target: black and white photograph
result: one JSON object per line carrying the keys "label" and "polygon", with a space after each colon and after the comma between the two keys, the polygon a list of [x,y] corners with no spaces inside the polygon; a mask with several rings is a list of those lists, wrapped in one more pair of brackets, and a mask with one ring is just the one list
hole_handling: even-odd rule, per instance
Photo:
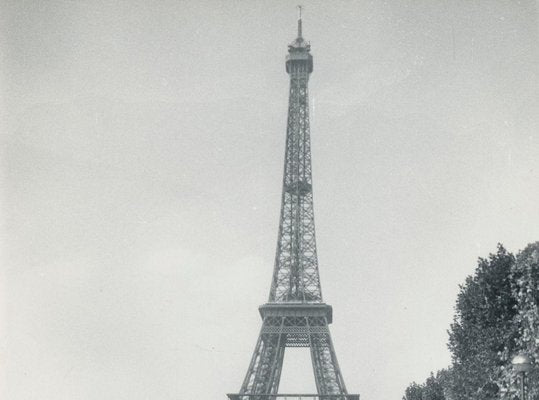
{"label": "black and white photograph", "polygon": [[4,0],[0,2],[0,400],[539,400],[539,0],[160,0]]}

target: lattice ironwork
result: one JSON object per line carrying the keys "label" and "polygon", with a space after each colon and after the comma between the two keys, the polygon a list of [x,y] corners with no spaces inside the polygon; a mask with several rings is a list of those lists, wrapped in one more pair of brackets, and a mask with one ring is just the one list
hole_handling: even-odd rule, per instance
{"label": "lattice ironwork", "polygon": [[290,45],[286,63],[286,69],[290,76],[289,106],[288,114],[285,159],[281,209],[278,237],[273,278],[268,302],[309,301],[322,302],[322,293],[320,283],[316,246],[313,202],[310,133],[308,102],[308,80],[314,64],[310,52],[310,44],[303,39],[298,31],[298,38]]}
{"label": "lattice ironwork", "polygon": [[228,396],[230,400],[297,400],[359,400],[359,394],[337,395],[329,395],[307,394],[289,394],[267,395],[255,395],[229,394]]}
{"label": "lattice ironwork", "polygon": [[292,398],[305,397],[309,398],[335,400],[359,400],[359,395],[348,395],[336,357],[328,325],[332,322],[332,308],[323,302],[319,274],[316,246],[313,204],[310,135],[308,103],[308,78],[314,68],[309,43],[302,38],[301,17],[298,21],[298,36],[289,46],[289,53],[286,60],[286,69],[290,77],[290,88],[281,211],[274,270],[268,303],[260,307],[263,323],[248,370],[239,393],[229,395],[230,400],[264,400],[279,397],[278,392],[284,354],[286,347],[306,347],[310,349],[318,395],[286,395]]}

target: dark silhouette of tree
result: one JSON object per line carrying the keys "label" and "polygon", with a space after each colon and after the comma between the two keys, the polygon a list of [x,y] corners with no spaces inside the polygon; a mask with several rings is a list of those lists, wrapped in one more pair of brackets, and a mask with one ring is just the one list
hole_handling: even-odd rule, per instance
{"label": "dark silhouette of tree", "polygon": [[515,373],[509,365],[512,358],[517,352],[525,352],[534,362],[534,367],[527,375],[528,399],[539,399],[539,369],[537,365],[539,360],[539,241],[529,245],[517,255],[515,263],[512,268],[512,294],[516,301],[516,308],[517,312],[514,319],[514,323],[518,331],[515,348],[502,352],[502,358],[507,361],[507,367],[503,369],[504,375],[502,382],[504,392],[508,394],[506,398],[514,397],[517,392],[517,378]]}
{"label": "dark silhouette of tree", "polygon": [[414,382],[406,390],[403,400],[489,400],[493,399],[514,400],[518,398],[519,392],[516,374],[511,365],[512,358],[522,351],[532,359],[532,370],[527,374],[528,400],[539,400],[539,241],[529,245],[515,257],[499,244],[496,254],[490,254],[487,259],[479,259],[474,275],[467,277],[459,292],[456,303],[454,319],[449,330],[449,341],[448,346],[452,354],[452,366],[429,376],[424,384],[420,385]]}
{"label": "dark silhouette of tree", "polygon": [[512,269],[515,263],[515,257],[499,244],[497,253],[489,255],[488,259],[480,259],[474,275],[467,278],[458,295],[454,320],[449,331],[449,348],[453,357],[452,376],[452,386],[449,391],[453,400],[490,400],[499,392],[499,383],[502,378],[502,366],[508,362],[501,357],[502,352],[513,353],[515,346],[515,340],[519,334],[514,322],[517,311],[517,302],[512,293]]}
{"label": "dark silhouette of tree", "polygon": [[445,377],[446,369],[438,372],[436,376],[431,372],[429,377],[424,384],[420,385],[414,382],[407,387],[405,391],[405,395],[402,400],[445,400],[444,389],[442,382]]}
{"label": "dark silhouette of tree", "polygon": [[[405,400],[410,400],[420,394],[422,400],[489,400],[498,398],[511,399],[516,395],[515,377],[510,364],[513,356],[520,350],[524,350],[536,360],[539,356],[539,317],[538,313],[539,295],[539,242],[529,246],[516,258],[499,243],[496,254],[490,254],[487,259],[480,258],[474,274],[466,278],[457,297],[454,319],[450,327],[448,346],[452,355],[452,364],[450,368],[439,371],[435,377],[432,373],[422,386],[414,383],[407,388]],[[538,394],[539,371],[535,369],[530,375],[530,381],[534,380],[530,394],[534,396]]]}
{"label": "dark silhouette of tree", "polygon": [[423,386],[416,383],[417,382],[413,382],[406,388],[405,393],[404,397],[403,395],[403,400],[423,400]]}

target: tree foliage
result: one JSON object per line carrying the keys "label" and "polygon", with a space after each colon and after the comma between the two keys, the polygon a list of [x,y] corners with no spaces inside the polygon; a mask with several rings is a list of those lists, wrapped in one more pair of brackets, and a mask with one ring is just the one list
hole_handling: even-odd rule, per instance
{"label": "tree foliage", "polygon": [[449,341],[448,346],[452,355],[452,366],[439,372],[435,375],[431,374],[424,384],[412,383],[406,390],[403,400],[489,400],[493,399],[514,400],[518,394],[517,377],[511,365],[512,357],[523,351],[534,360],[534,367],[528,375],[528,392],[530,400],[539,400],[539,241],[529,245],[515,257],[499,244],[496,252],[485,259],[479,259],[474,275],[468,277],[460,289],[456,302],[454,319],[449,330]]}
{"label": "tree foliage", "polygon": [[424,384],[417,384],[415,381],[406,388],[403,400],[445,400],[443,382],[445,382],[445,378],[446,370],[442,370],[437,372],[436,376],[431,372],[430,376],[427,379]]}
{"label": "tree foliage", "polygon": [[528,382],[529,398],[534,399],[539,399],[539,369],[537,365],[539,361],[539,241],[529,245],[517,255],[517,260],[512,270],[513,286],[513,294],[517,302],[517,314],[515,318],[515,323],[518,328],[518,336],[516,342],[517,349],[527,354],[534,362],[535,366],[528,375]]}
{"label": "tree foliage", "polygon": [[474,275],[467,278],[457,298],[454,320],[449,331],[449,346],[453,360],[453,386],[450,391],[454,400],[465,400],[469,399],[484,400],[491,399],[498,391],[498,382],[502,376],[500,367],[504,364],[499,355],[505,351],[511,353],[515,345],[515,339],[518,333],[513,321],[517,313],[516,308],[517,302],[512,294],[511,273],[516,258],[499,244],[497,254],[492,254],[486,259],[480,259]]}
{"label": "tree foliage", "polygon": [[423,386],[416,383],[417,382],[412,382],[405,390],[405,395],[403,396],[403,400],[423,400]]}

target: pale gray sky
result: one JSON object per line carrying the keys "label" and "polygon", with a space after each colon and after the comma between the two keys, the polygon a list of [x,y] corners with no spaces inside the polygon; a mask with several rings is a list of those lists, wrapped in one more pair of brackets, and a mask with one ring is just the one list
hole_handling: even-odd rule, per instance
{"label": "pale gray sky", "polygon": [[[288,1],[16,1],[1,3],[2,229],[0,397],[12,400],[126,400],[195,398],[220,399],[240,388],[261,324],[256,307],[267,300],[276,244],[284,150],[288,84],[284,66],[287,44],[295,37],[296,5]],[[334,307],[333,338],[347,387],[365,400],[398,400],[411,380],[423,381],[430,371],[448,366],[447,333],[459,284],[475,269],[477,256],[486,256],[501,241],[513,252],[539,239],[539,95],[538,8],[535,1],[304,1],[304,36],[311,41],[315,67],[311,80],[312,148],[318,247],[325,300]],[[281,390],[315,391],[308,353],[291,349],[285,359]]]}

